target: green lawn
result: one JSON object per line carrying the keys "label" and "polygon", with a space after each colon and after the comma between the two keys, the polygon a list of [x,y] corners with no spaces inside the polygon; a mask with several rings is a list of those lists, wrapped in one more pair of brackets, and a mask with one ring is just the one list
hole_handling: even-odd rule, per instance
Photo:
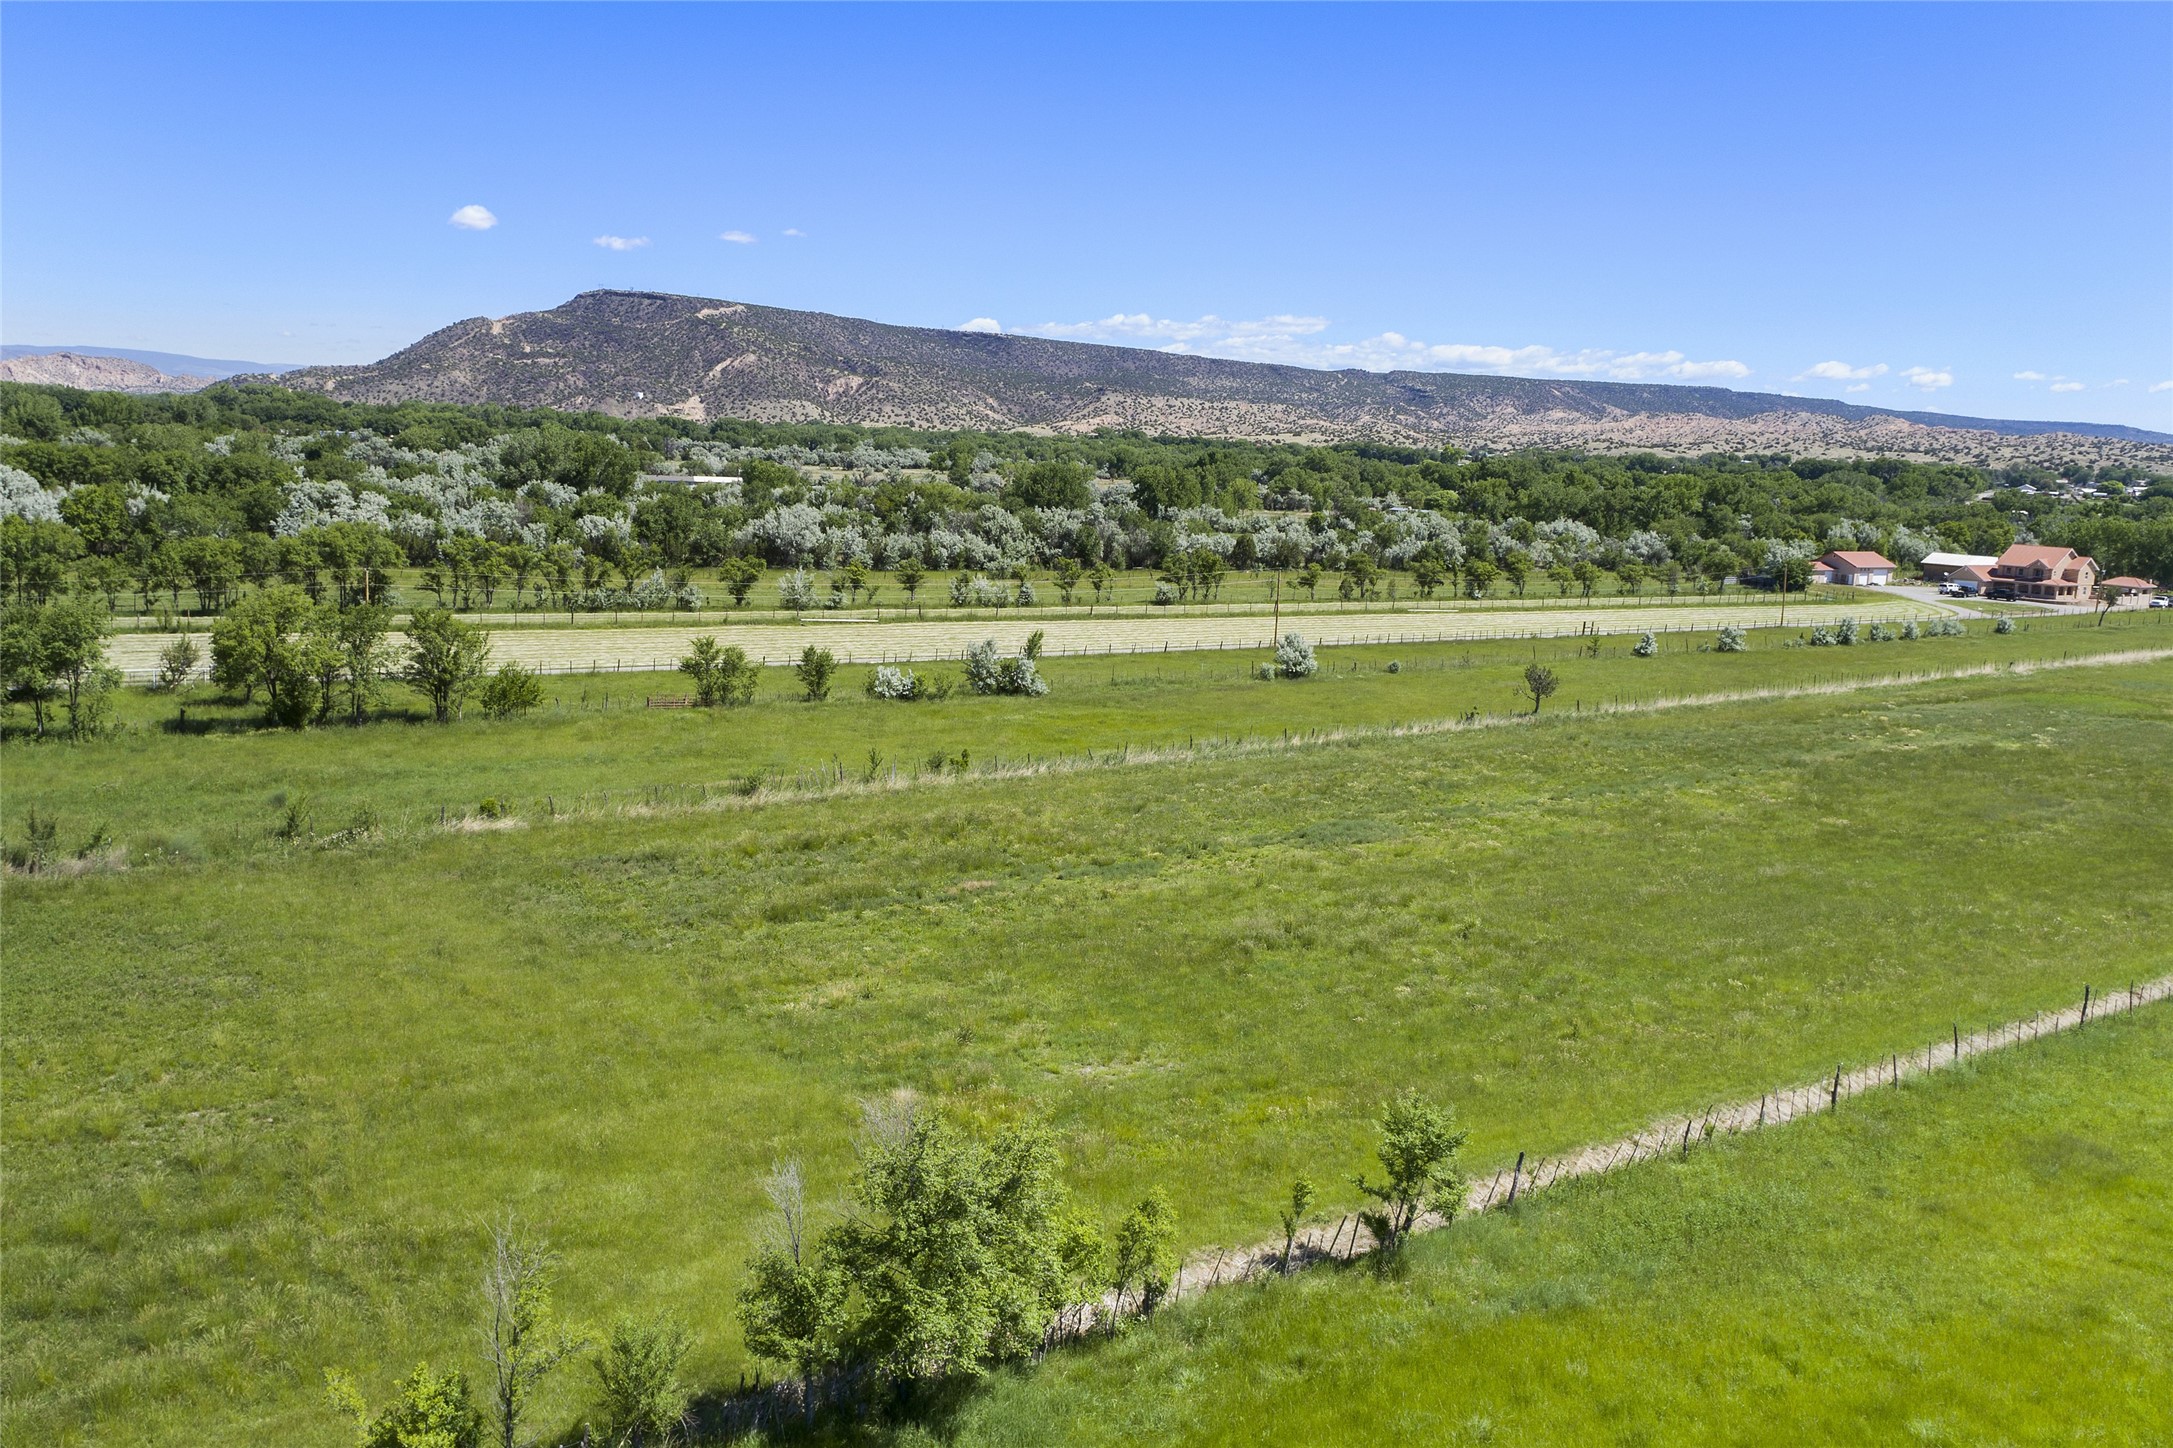
{"label": "green lawn", "polygon": [[1053,1355],[1036,1373],[1000,1378],[941,1425],[958,1445],[1107,1444],[2143,1444],[2173,1442],[2173,1013],[2160,1005],[1847,1104],[1841,1112],[1556,1192],[1417,1242],[1403,1275],[1387,1281],[1365,1266],[1217,1293],[1113,1342]]}
{"label": "green lawn", "polygon": [[[1460,1103],[1477,1165],[1559,1148],[1985,1021],[2162,971],[2173,906],[2173,666],[2163,662],[1606,719],[1549,714],[1534,726],[759,808],[388,839],[372,848],[264,854],[220,864],[10,883],[0,1136],[8,1184],[4,1355],[7,1441],[333,1444],[346,1432],[317,1402],[323,1367],[351,1364],[378,1390],[422,1355],[465,1361],[482,1221],[507,1206],[550,1228],[568,1255],[564,1301],[580,1317],[666,1306],[694,1325],[697,1379],[728,1386],[744,1364],[728,1307],[769,1163],[799,1155],[822,1193],[842,1181],[857,1101],[909,1086],[970,1117],[1048,1116],[1085,1198],[1106,1212],[1159,1183],[1181,1204],[1187,1245],[1265,1236],[1271,1195],[1297,1170],[1340,1184],[1365,1158],[1368,1118],[1391,1088],[1416,1081]],[[443,769],[475,796],[552,725],[384,733],[386,739],[489,741]],[[1415,670],[1238,699],[1409,686]],[[1922,665],[1946,657],[1931,643],[1859,652]],[[569,1375],[551,1409],[570,1421],[584,1380]],[[171,798],[213,807],[217,792],[184,779]],[[243,752],[279,740],[173,740]]]}
{"label": "green lawn", "polygon": [[524,721],[493,722],[475,715],[451,727],[433,727],[403,689],[390,702],[392,717],[357,730],[338,725],[297,734],[257,729],[261,708],[221,702],[205,687],[187,700],[192,735],[170,732],[178,701],[140,689],[124,693],[121,737],[80,746],[14,740],[0,748],[8,784],[4,833],[17,840],[29,809],[55,818],[70,851],[102,828],[137,864],[283,850],[271,832],[292,799],[305,798],[319,833],[338,832],[373,810],[385,829],[409,832],[472,813],[487,796],[526,814],[728,788],[750,777],[786,782],[811,771],[867,772],[872,752],[884,771],[922,769],[935,753],[989,763],[1194,740],[1518,712],[1521,670],[1535,658],[1549,663],[1563,683],[1550,709],[1568,711],[1604,701],[1644,699],[2173,644],[2173,616],[2130,613],[2101,628],[2059,620],[2001,637],[1981,623],[1965,637],[1817,649],[1782,647],[1796,631],[1753,631],[1748,654],[1696,653],[1710,639],[1669,636],[1659,657],[1636,659],[1632,639],[1473,642],[1322,650],[1323,673],[1307,682],[1257,680],[1264,651],[1046,660],[1052,694],[1035,700],[955,699],[907,705],[868,700],[860,690],[866,669],[843,668],[826,704],[802,704],[790,670],[766,669],[756,705],[740,711],[646,710],[648,695],[684,695],[689,685],[681,674],[557,675],[544,680],[550,704]]}

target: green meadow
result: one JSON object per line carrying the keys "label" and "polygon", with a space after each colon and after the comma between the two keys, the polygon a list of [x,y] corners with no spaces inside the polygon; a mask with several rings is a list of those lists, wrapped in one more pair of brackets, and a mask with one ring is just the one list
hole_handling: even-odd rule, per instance
{"label": "green meadow", "polygon": [[1416,1242],[1387,1278],[1364,1265],[1215,1293],[1112,1341],[1052,1356],[1036,1373],[999,1377],[937,1425],[956,1444],[1666,1444],[2146,1444],[2173,1441],[2173,1015],[2151,1008],[1847,1103],[1841,1112],[1560,1189]]}
{"label": "green meadow", "polygon": [[731,710],[647,709],[649,697],[685,695],[689,681],[678,673],[547,676],[545,707],[522,720],[490,721],[472,706],[461,723],[440,728],[404,686],[395,686],[376,723],[290,732],[261,728],[262,710],[198,686],[179,698],[134,688],[122,694],[119,736],[83,745],[13,739],[0,749],[9,789],[0,831],[17,840],[29,810],[55,819],[64,851],[109,838],[135,866],[280,851],[291,804],[301,807],[312,833],[332,835],[374,817],[380,829],[408,832],[473,815],[486,798],[524,818],[832,777],[925,773],[935,759],[981,767],[1121,749],[1522,712],[1521,671],[1536,659],[1556,671],[1562,687],[1546,710],[1569,713],[1594,705],[2173,646],[2173,615],[2126,612],[2099,626],[2082,619],[2040,619],[2006,636],[1974,623],[1967,635],[1811,650],[1797,631],[1751,630],[1749,653],[1698,652],[1710,637],[1664,636],[1657,657],[1634,657],[1635,637],[1456,643],[1322,649],[1322,673],[1307,681],[1259,681],[1265,650],[1044,660],[1052,692],[1041,699],[955,698],[904,704],[864,697],[865,668],[842,667],[826,703],[803,703],[791,669],[766,669],[753,705]]}
{"label": "green meadow", "polygon": [[[512,1209],[564,1250],[563,1305],[586,1322],[661,1307],[691,1326],[695,1383],[728,1390],[749,1366],[730,1307],[773,1161],[800,1158],[820,1199],[844,1182],[860,1103],[906,1089],[970,1121],[1049,1120],[1079,1196],[1107,1219],[1154,1185],[1180,1203],[1183,1246],[1258,1240],[1293,1173],[1328,1183],[1323,1210],[1348,1210],[1380,1100],[1409,1083],[1457,1103],[1483,1170],[1942,1035],[2162,972],[2173,909],[2173,662],[2113,665],[1597,718],[1566,703],[1997,661],[2055,640],[2043,632],[1865,647],[1557,660],[1564,693],[1529,725],[1017,778],[951,776],[942,788],[537,822],[528,803],[559,780],[590,790],[963,747],[1005,755],[1506,709],[1517,651],[1365,652],[1307,683],[1256,684],[1233,667],[1053,662],[1050,698],[918,706],[770,701],[730,715],[560,713],[504,724],[178,736],[148,728],[90,747],[9,746],[9,816],[32,803],[72,820],[105,805],[117,834],[194,831],[181,863],[6,884],[7,984],[0,1118],[6,1170],[5,1439],[16,1442],[336,1444],[351,1431],[321,1404],[323,1369],[353,1367],[375,1395],[420,1358],[472,1364],[471,1303],[488,1219]],[[1073,1359],[975,1401],[989,1435],[1048,1439],[1120,1354],[1139,1353],[1137,1395],[1103,1426],[1115,1439],[1264,1430],[1166,1416],[1189,1389],[1172,1336],[1256,1307],[1219,1305]],[[342,848],[263,845],[276,790],[308,790],[329,812],[518,798],[511,828],[392,830]],[[1575,1237],[1581,1189],[1425,1249],[1518,1280],[1524,1240],[1585,1263],[1591,1302],[1620,1291],[1599,1237]],[[1773,1136],[1685,1171],[1752,1173],[1725,1240],[1840,1250],[1839,1228],[1764,1222],[1758,1163],[1777,1162],[1821,1202],[1871,1193]],[[1640,1321],[1716,1353],[1756,1345],[1737,1317],[1669,1311],[1655,1294]],[[1950,1230],[1965,1275],[2007,1249],[1958,1187]],[[1560,1357],[1625,1382],[1638,1337],[1601,1352],[1589,1319]],[[2105,1299],[2048,1274],[2032,1296],[2066,1321]],[[1322,1281],[1273,1300],[1325,1321],[1356,1283]],[[1395,1373],[1441,1372],[1417,1328],[1380,1344]],[[584,1407],[585,1372],[554,1379],[544,1419],[570,1429]],[[1455,1432],[1537,1397],[1534,1378],[1501,1405],[1441,1399]],[[2147,643],[2142,626],[2077,632],[2051,652]],[[2103,1220],[2114,1256],[2148,1253],[2134,1215]],[[2101,1312],[2092,1330],[2142,1352],[2153,1339]],[[1697,1256],[1655,1236],[1653,1263]],[[1889,1114],[1945,1088],[1898,1092]]]}

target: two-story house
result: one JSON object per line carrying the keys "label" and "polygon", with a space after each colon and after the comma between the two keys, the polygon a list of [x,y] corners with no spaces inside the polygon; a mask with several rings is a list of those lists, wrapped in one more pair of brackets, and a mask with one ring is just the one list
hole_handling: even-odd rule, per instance
{"label": "two-story house", "polygon": [[2016,544],[2004,551],[1990,570],[1988,593],[1993,597],[2057,603],[2088,603],[2097,582],[2097,567],[2093,559],[2070,548],[2058,546]]}

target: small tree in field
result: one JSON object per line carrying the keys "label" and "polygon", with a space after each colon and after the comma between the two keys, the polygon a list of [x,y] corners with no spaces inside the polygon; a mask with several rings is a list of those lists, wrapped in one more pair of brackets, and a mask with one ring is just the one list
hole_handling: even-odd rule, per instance
{"label": "small tree in field", "polygon": [[1546,666],[1535,662],[1527,666],[1523,674],[1522,694],[1532,701],[1532,712],[1535,716],[1541,711],[1544,701],[1558,691],[1559,681],[1554,672]]}
{"label": "small tree in field", "polygon": [[760,578],[763,570],[759,559],[742,555],[728,559],[719,571],[719,577],[736,606],[744,606],[753,588]]}
{"label": "small tree in field", "polygon": [[837,667],[835,656],[830,651],[810,645],[804,650],[794,672],[802,686],[804,699],[809,702],[819,702],[827,698],[831,682]]}
{"label": "small tree in field", "polygon": [[687,1423],[690,1393],[677,1376],[691,1342],[685,1329],[670,1320],[622,1317],[614,1324],[594,1364],[599,1390],[599,1404],[608,1436],[628,1448],[658,1448],[680,1441]]}
{"label": "small tree in field", "polygon": [[1068,606],[1072,604],[1075,592],[1085,572],[1077,559],[1067,556],[1058,560],[1055,565],[1053,571],[1062,604]]}
{"label": "small tree in field", "polygon": [[715,636],[703,635],[690,640],[690,651],[679,663],[679,671],[688,675],[695,685],[697,701],[702,707],[735,706],[751,702],[758,680],[758,667],[749,662],[742,648],[720,646]]}
{"label": "small tree in field", "polygon": [[357,1448],[482,1448],[483,1419],[472,1403],[466,1376],[457,1370],[439,1376],[423,1363],[398,1386],[396,1399],[376,1416],[371,1416],[360,1390],[348,1374],[334,1370],[326,1373],[327,1395],[334,1409],[355,1419]]}
{"label": "small tree in field", "polygon": [[518,663],[509,661],[483,683],[478,701],[491,717],[499,719],[519,717],[540,706],[544,698],[543,684],[538,676]]}
{"label": "small tree in field", "polygon": [[1151,1314],[1166,1294],[1176,1263],[1174,1244],[1176,1233],[1176,1214],[1160,1188],[1152,1190],[1128,1213],[1115,1231],[1112,1285],[1120,1296],[1137,1285],[1136,1301],[1143,1316]]}
{"label": "small tree in field", "polygon": [[1283,678],[1307,678],[1318,672],[1318,664],[1313,645],[1297,632],[1288,632],[1277,645],[1274,669]]}
{"label": "small tree in field", "polygon": [[846,1323],[847,1284],[843,1275],[813,1239],[809,1227],[803,1179],[797,1161],[777,1166],[763,1185],[776,1211],[766,1239],[749,1264],[749,1278],[739,1293],[740,1318],[746,1347],[758,1356],[782,1365],[802,1377],[805,1412],[813,1418],[815,1378],[837,1355]]}
{"label": "small tree in field", "polygon": [[1376,1154],[1387,1176],[1378,1186],[1362,1176],[1354,1179],[1359,1189],[1382,1206],[1361,1216],[1383,1249],[1394,1251],[1416,1224],[1422,1212],[1430,1210],[1446,1219],[1454,1216],[1461,1203],[1464,1182],[1456,1161],[1468,1133],[1455,1129],[1453,1113],[1407,1089],[1385,1105],[1378,1124],[1380,1138]]}
{"label": "small tree in field", "polygon": [[1642,633],[1632,651],[1634,656],[1642,658],[1654,657],[1659,651],[1655,635],[1650,630]]}
{"label": "small tree in field", "polygon": [[1281,1211],[1281,1220],[1286,1236],[1281,1262],[1281,1270],[1286,1276],[1290,1270],[1295,1237],[1306,1222],[1316,1199],[1316,1188],[1310,1180],[1301,1176],[1293,1182],[1288,1202]]}
{"label": "small tree in field", "polygon": [[202,662],[201,653],[193,639],[186,635],[178,636],[160,653],[156,687],[164,692],[177,693],[189,682]]}
{"label": "small tree in field", "polygon": [[584,1344],[557,1321],[551,1300],[551,1282],[558,1260],[546,1241],[522,1237],[510,1216],[493,1231],[492,1256],[482,1284],[483,1313],[482,1334],[491,1374],[500,1448],[517,1448],[520,1424],[541,1381]]}
{"label": "small tree in field", "polygon": [[926,570],[917,558],[908,557],[900,561],[892,572],[898,585],[907,597],[909,605],[917,601],[917,593],[926,575]]}
{"label": "small tree in field", "polygon": [[408,622],[409,655],[406,678],[430,700],[434,719],[442,723],[453,717],[484,676],[489,649],[489,632],[456,620],[449,611],[438,609],[418,610]]}
{"label": "small tree in field", "polygon": [[[1744,629],[1735,625],[1724,625],[1719,632],[1716,648],[1718,652],[1731,653],[1747,651],[1747,636]],[[1909,626],[1907,637],[1915,637],[1913,619]]]}
{"label": "small tree in field", "polygon": [[2109,583],[2100,583],[2092,590],[2092,599],[2097,605],[2097,624],[2101,627],[2111,609],[2120,602],[2124,595],[2124,590]]}

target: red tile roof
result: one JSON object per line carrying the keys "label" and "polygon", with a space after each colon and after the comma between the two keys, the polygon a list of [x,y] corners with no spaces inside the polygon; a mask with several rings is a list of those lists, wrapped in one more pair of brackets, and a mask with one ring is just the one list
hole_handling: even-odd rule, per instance
{"label": "red tile roof", "polygon": [[2038,565],[2051,569],[2059,567],[2075,554],[2072,548],[2039,545],[2015,544],[2006,549],[1997,560],[1999,567],[2020,568]]}
{"label": "red tile roof", "polygon": [[2145,591],[2154,589],[2158,586],[2152,581],[2132,576],[2125,575],[2100,580],[2101,584],[2133,591]]}
{"label": "red tile roof", "polygon": [[1890,571],[1896,568],[1895,564],[1875,551],[1831,551],[1822,557],[1821,562],[1837,562],[1841,565],[1856,571],[1885,569]]}

